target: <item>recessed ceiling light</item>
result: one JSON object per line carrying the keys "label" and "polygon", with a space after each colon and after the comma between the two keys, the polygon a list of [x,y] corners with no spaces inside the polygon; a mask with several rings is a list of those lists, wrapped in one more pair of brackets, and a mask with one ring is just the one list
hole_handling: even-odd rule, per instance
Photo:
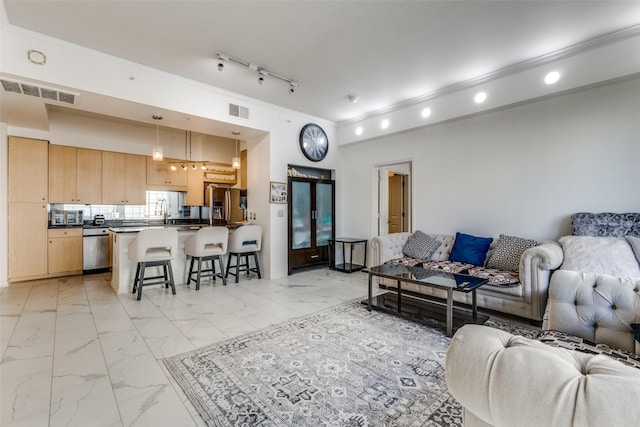
{"label": "recessed ceiling light", "polygon": [[555,71],[554,71],[547,73],[544,79],[545,83],[549,85],[556,83],[559,80],[560,76],[559,72]]}
{"label": "recessed ceiling light", "polygon": [[389,120],[385,119],[381,122],[381,128],[384,129],[388,128],[389,124],[390,124]]}
{"label": "recessed ceiling light", "polygon": [[430,116],[431,114],[431,109],[429,108],[424,108],[421,112],[421,116],[424,118],[426,118]]}
{"label": "recessed ceiling light", "polygon": [[356,135],[361,136],[363,132],[363,128],[360,126],[358,127],[357,127],[355,131]]}
{"label": "recessed ceiling light", "polygon": [[44,65],[46,62],[46,56],[43,52],[36,50],[30,49],[32,50],[28,50],[27,54],[29,61],[35,64],[40,65]]}
{"label": "recessed ceiling light", "polygon": [[346,95],[346,99],[351,103],[356,103],[358,102],[358,98],[357,94],[353,93],[349,93],[351,94]]}
{"label": "recessed ceiling light", "polygon": [[484,102],[486,100],[487,96],[488,95],[484,92],[478,92],[475,96],[474,98],[475,102],[479,104]]}

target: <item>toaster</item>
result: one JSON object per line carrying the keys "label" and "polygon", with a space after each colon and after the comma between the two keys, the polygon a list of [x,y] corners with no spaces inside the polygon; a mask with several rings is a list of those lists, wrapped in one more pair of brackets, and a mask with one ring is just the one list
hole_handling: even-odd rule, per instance
{"label": "toaster", "polygon": [[94,219],[93,224],[96,225],[104,225],[106,221],[105,220],[105,216],[100,214],[98,214],[94,216]]}

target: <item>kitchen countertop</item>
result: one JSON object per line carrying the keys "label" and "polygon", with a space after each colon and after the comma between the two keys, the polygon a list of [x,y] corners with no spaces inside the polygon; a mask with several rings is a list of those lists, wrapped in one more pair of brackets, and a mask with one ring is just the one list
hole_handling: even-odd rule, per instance
{"label": "kitchen countertop", "polygon": [[209,224],[166,224],[168,225],[160,224],[151,224],[147,225],[127,226],[109,227],[109,230],[115,233],[136,233],[142,230],[147,229],[176,228],[179,231],[196,231],[203,227],[207,227]]}

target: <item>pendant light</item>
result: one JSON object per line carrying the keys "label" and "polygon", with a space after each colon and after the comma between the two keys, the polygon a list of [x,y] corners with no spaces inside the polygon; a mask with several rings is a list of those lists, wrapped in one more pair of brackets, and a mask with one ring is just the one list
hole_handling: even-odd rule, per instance
{"label": "pendant light", "polygon": [[238,157],[238,141],[236,138],[235,143],[235,157],[232,158],[232,168],[235,169],[240,169],[240,157]]}
{"label": "pendant light", "polygon": [[159,121],[163,119],[161,115],[157,113],[152,116],[152,117],[156,122],[156,145],[152,153],[152,157],[154,161],[163,161],[163,151],[161,147],[159,145]]}

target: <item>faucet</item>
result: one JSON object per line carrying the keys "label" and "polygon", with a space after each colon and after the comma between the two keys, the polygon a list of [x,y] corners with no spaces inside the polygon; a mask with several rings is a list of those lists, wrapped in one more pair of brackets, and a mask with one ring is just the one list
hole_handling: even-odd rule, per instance
{"label": "faucet", "polygon": [[163,215],[164,224],[168,224],[168,217],[169,217],[167,204],[167,200],[165,199],[158,199],[155,206],[155,210],[154,214],[157,215]]}

